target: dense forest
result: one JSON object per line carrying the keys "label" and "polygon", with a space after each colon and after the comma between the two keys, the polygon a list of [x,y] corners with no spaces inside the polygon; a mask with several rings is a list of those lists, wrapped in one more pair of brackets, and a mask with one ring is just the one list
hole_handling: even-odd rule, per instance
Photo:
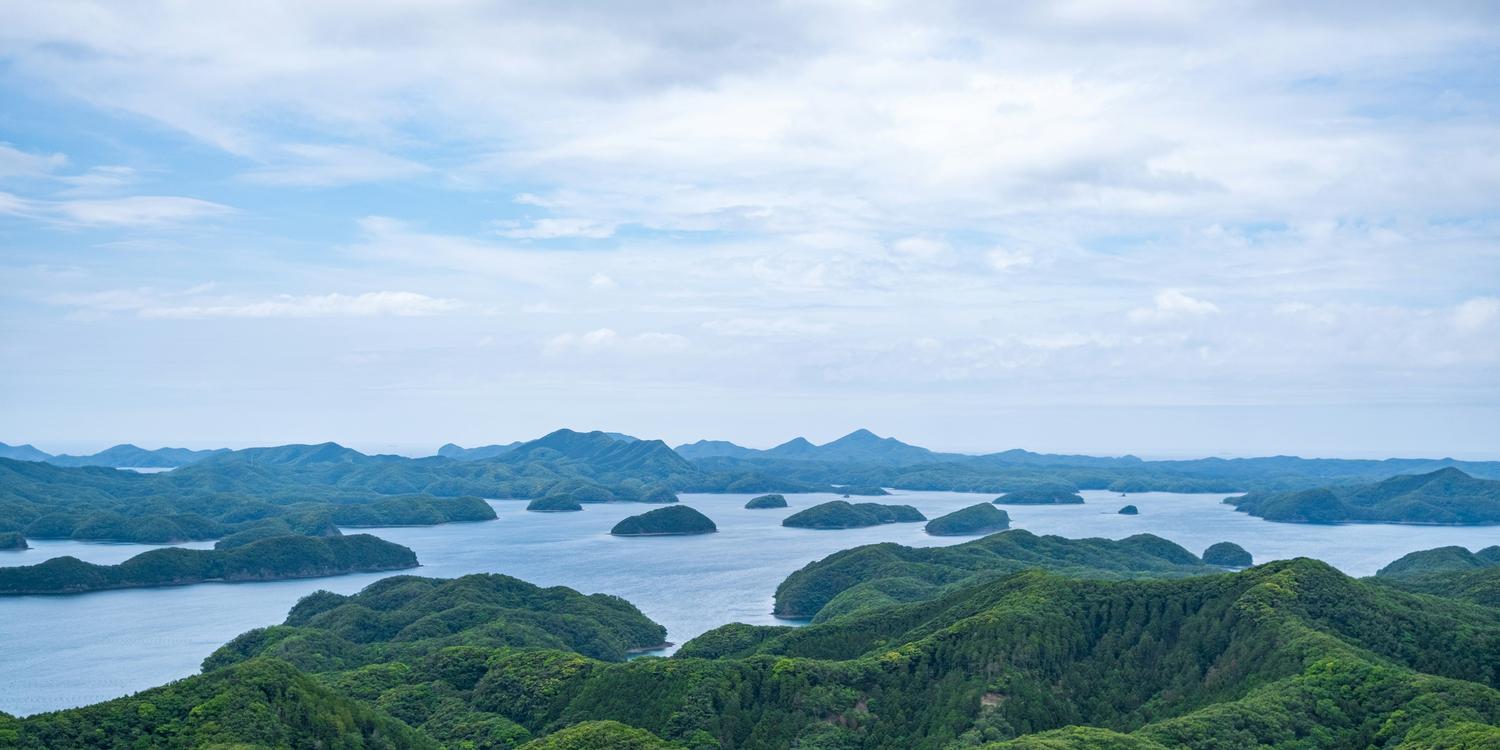
{"label": "dense forest", "polygon": [[610,534],[618,536],[688,535],[712,533],[717,531],[716,525],[711,519],[691,507],[677,505],[657,509],[623,519],[612,528]]}
{"label": "dense forest", "polygon": [[147,551],[116,565],[98,565],[70,556],[56,557],[31,566],[0,567],[0,595],[76,593],[110,589],[179,585],[212,581],[244,582],[278,580],[416,568],[418,560],[409,548],[365,534],[320,538],[294,534],[283,534],[211,550],[170,547]]}
{"label": "dense forest", "polygon": [[848,529],[895,523],[918,522],[927,520],[918,510],[909,505],[870,503],[852,503],[842,500],[835,500],[815,505],[783,518],[782,525],[787,527],[817,529]]}
{"label": "dense forest", "polygon": [[924,530],[929,534],[942,536],[963,535],[979,535],[1007,529],[1010,521],[1008,513],[988,503],[979,503],[944,515],[929,521]]}
{"label": "dense forest", "polygon": [[1395,476],[1376,483],[1321,488],[1292,492],[1252,493],[1225,500],[1240,510],[1269,520],[1318,523],[1365,522],[1452,524],[1500,524],[1500,481],[1475,478],[1455,468],[1447,468],[1424,474]]}
{"label": "dense forest", "polygon": [[[729,625],[693,639],[671,658],[623,659],[633,649],[654,646],[664,632],[623,600],[532,586],[503,576],[473,576],[447,581],[402,576],[377,582],[355,596],[316,593],[296,605],[283,625],[247,633],[206,659],[203,675],[100,705],[0,722],[20,748],[234,746],[376,748],[798,748],[808,750],[994,748],[1486,748],[1500,741],[1500,610],[1350,578],[1317,561],[1300,558],[1229,573],[1134,581],[1071,577],[1035,570],[977,578],[924,601],[859,610],[802,628]],[[1136,554],[1154,559],[1133,567],[1176,575],[1169,560],[1183,556],[1140,539]],[[1098,552],[1125,565],[1132,546]]]}

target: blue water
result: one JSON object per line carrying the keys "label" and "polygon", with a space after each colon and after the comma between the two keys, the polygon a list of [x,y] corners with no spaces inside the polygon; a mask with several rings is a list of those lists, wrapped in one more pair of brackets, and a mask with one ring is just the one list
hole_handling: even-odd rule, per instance
{"label": "blue water", "polygon": [[[835,496],[791,494],[789,509],[748,511],[741,507],[751,495],[683,495],[682,501],[714,518],[721,532],[705,536],[617,538],[607,532],[620,519],[650,508],[632,504],[589,505],[580,513],[527,513],[521,501],[495,501],[497,522],[364,530],[413,548],[424,565],[415,574],[442,578],[476,572],[502,572],[542,585],[566,585],[587,593],[604,592],[623,596],[668,629],[670,640],[678,643],[725,622],[769,623],[775,585],[796,569],[841,549],[885,540],[919,547],[957,543],[963,538],[925,536],[921,524],[900,524],[841,531],[790,529],[778,525],[786,515]],[[202,659],[220,645],[247,629],[280,622],[296,599],[321,588],[348,594],[389,573],[267,583],[207,584],[173,588],[124,590],[65,596],[0,597],[0,711],[21,715],[98,702],[196,673]],[[1500,542],[1500,528],[1369,525],[1323,526],[1271,523],[1236,512],[1220,502],[1222,495],[1084,492],[1087,504],[1070,506],[1006,506],[1016,528],[1071,537],[1122,537],[1146,531],[1168,538],[1197,553],[1213,542],[1228,540],[1242,544],[1259,562],[1297,556],[1317,557],[1359,577],[1410,551],[1454,544],[1475,548]],[[100,563],[117,563],[151,546],[37,541],[31,551],[0,553],[0,565],[33,564],[62,554]],[[930,518],[994,496],[935,492],[899,492],[880,501],[913,504]],[[1127,502],[1141,508],[1138,516],[1119,516],[1115,511]]]}

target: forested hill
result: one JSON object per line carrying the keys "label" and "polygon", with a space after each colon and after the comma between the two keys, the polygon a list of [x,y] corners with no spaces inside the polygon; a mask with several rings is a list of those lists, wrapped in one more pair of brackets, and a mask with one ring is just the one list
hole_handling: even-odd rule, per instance
{"label": "forested hill", "polygon": [[1240,510],[1269,520],[1318,523],[1361,522],[1460,524],[1500,524],[1500,481],[1477,479],[1455,468],[1445,468],[1425,474],[1396,476],[1376,483],[1348,486],[1337,486],[1293,492],[1253,493],[1227,500]]}
{"label": "forested hill", "polygon": [[627,643],[647,643],[660,632],[624,602],[535,587],[499,576],[472,576],[448,582],[401,577],[380,581],[353,598],[319,593],[297,604],[284,626],[249,632],[205,661],[206,674],[102,705],[0,723],[19,748],[197,747],[209,744],[357,748],[517,747],[587,749],[611,747],[843,750],[945,750],[958,747],[1178,750],[1197,748],[1486,748],[1500,742],[1500,610],[1398,591],[1348,578],[1320,562],[1300,558],[1227,573],[1170,580],[1088,581],[1031,570],[957,587],[932,600],[854,612],[805,628],[726,626],[686,643],[679,656],[618,661]]}

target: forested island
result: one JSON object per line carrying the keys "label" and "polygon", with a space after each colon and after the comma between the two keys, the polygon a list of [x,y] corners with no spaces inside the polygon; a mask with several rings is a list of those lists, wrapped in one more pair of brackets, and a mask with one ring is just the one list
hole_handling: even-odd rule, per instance
{"label": "forested island", "polygon": [[992,503],[979,503],[939,517],[928,522],[924,530],[929,534],[941,536],[986,534],[1007,529],[1010,521],[1008,513],[997,508]]}
{"label": "forested island", "polygon": [[546,512],[570,512],[584,510],[579,501],[567,494],[556,494],[530,501],[527,506],[527,511]]}
{"label": "forested island", "polygon": [[274,536],[227,549],[201,550],[170,547],[143,552],[117,565],[96,565],[68,556],[54,558],[32,566],[0,567],[0,595],[35,594],[67,594],[112,589],[181,585],[214,581],[238,582],[279,580],[406,569],[418,566],[414,552],[403,546],[364,534],[324,538],[289,534]]}
{"label": "forested island", "polygon": [[1236,567],[1240,568],[1252,566],[1253,560],[1251,554],[1242,547],[1232,542],[1223,541],[1214,544],[1205,549],[1201,557],[1205,564],[1226,567]]}
{"label": "forested island", "polygon": [[25,538],[22,534],[15,532],[0,532],[0,551],[17,551],[29,549],[29,546]]}
{"label": "forested island", "polygon": [[1139,515],[1139,510],[1136,505],[1130,504],[1132,505],[1126,505],[1119,509],[1118,514],[1123,515]]}
{"label": "forested island", "polygon": [[797,528],[822,529],[847,529],[894,523],[926,521],[926,517],[910,505],[891,505],[875,503],[850,503],[840,499],[819,504],[793,514],[782,521],[783,526]]}
{"label": "forested island", "polygon": [[[800,629],[728,624],[689,641],[675,657],[623,660],[633,651],[658,645],[665,631],[621,599],[535,586],[494,574],[443,580],[399,576],[378,581],[352,597],[319,592],[297,603],[283,625],[247,632],[204,660],[204,674],[94,706],[0,721],[0,737],[25,750],[54,748],[257,746],[422,749],[468,747],[585,750],[608,748],[806,748],[1064,750],[1296,747],[1481,748],[1500,744],[1500,610],[1436,596],[1406,593],[1376,579],[1356,581],[1317,561],[1300,558],[1212,576],[1186,551],[1158,539],[1060,540],[1011,531],[956,547],[918,550],[963,577],[931,597],[852,610]],[[855,578],[878,581],[881,564],[871,558]],[[1077,569],[1081,576],[1034,570],[1035,564]]]}
{"label": "forested island", "polygon": [[1237,509],[1268,520],[1315,523],[1366,522],[1479,525],[1500,523],[1500,481],[1475,478],[1455,468],[1447,468],[1425,474],[1396,476],[1376,483],[1327,487],[1290,492],[1253,493],[1225,499]]}
{"label": "forested island", "polygon": [[1084,500],[1075,488],[1060,486],[1049,486],[1046,485],[1013,490],[997,498],[992,502],[999,504],[1032,505],[1083,504]]}
{"label": "forested island", "polygon": [[746,503],[744,507],[747,509],[766,509],[784,508],[789,507],[786,498],[780,494],[768,494],[753,498]]}
{"label": "forested island", "polygon": [[691,507],[680,505],[673,505],[623,519],[612,528],[610,534],[621,536],[691,535],[717,532],[717,527],[711,519]]}

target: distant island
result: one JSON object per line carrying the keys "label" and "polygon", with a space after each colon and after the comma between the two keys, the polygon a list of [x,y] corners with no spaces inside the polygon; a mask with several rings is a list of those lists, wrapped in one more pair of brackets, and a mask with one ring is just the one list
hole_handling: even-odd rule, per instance
{"label": "distant island", "polygon": [[747,509],[764,509],[784,508],[789,507],[786,498],[780,494],[768,494],[756,497],[747,502],[744,507]]}
{"label": "distant island", "polygon": [[713,521],[695,509],[682,505],[674,505],[657,509],[624,519],[614,526],[610,533],[617,536],[693,535],[717,532],[717,528]]}
{"label": "distant island", "polygon": [[172,547],[147,551],[116,565],[95,565],[70,556],[54,558],[32,566],[0,567],[0,595],[33,594],[63,594],[112,589],[182,585],[211,581],[266,581],[405,569],[418,566],[417,558],[409,548],[365,534],[328,538],[288,535],[272,537],[227,550],[198,550]]}
{"label": "distant island", "polygon": [[939,536],[980,535],[1008,529],[1010,520],[1007,512],[999,509],[990,503],[979,503],[939,517],[928,522],[925,527],[926,533]]}
{"label": "distant island", "polygon": [[1213,544],[1206,549],[1201,556],[1204,563],[1210,565],[1242,568],[1251,566],[1254,562],[1251,554],[1235,543],[1224,541]]}
{"label": "distant island", "polygon": [[1039,486],[1028,488],[1022,488],[1008,492],[992,501],[999,504],[1034,505],[1057,504],[1081,504],[1085,502],[1074,488],[1061,486]]}
{"label": "distant island", "polygon": [[782,521],[782,525],[787,527],[819,529],[843,529],[865,527],[892,523],[925,521],[926,517],[910,505],[890,505],[875,503],[851,503],[841,500],[835,500],[816,505],[791,515]]}
{"label": "distant island", "polygon": [[527,505],[527,511],[544,512],[570,512],[583,510],[582,505],[570,495],[564,494],[559,494],[533,500]]}
{"label": "distant island", "polygon": [[0,532],[0,551],[17,551],[29,549],[29,546],[25,538],[22,534],[15,532]]}
{"label": "distant island", "polygon": [[1375,483],[1284,492],[1252,493],[1224,500],[1241,511],[1272,521],[1315,523],[1361,522],[1468,525],[1500,524],[1500,481],[1475,478],[1456,468],[1444,468],[1430,473],[1397,476]]}
{"label": "distant island", "polygon": [[1131,504],[1123,507],[1118,511],[1118,514],[1125,515],[1138,515],[1139,511],[1136,505]]}

